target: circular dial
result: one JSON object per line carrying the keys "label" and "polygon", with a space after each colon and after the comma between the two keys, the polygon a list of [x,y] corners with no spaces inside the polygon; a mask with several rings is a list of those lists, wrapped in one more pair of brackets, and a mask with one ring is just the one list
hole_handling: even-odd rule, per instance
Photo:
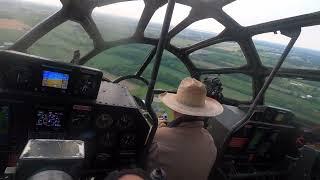
{"label": "circular dial", "polygon": [[84,75],[80,77],[77,84],[76,93],[79,93],[83,95],[90,94],[90,91],[91,93],[92,89],[94,89],[96,85],[95,84],[94,78],[90,75]]}
{"label": "circular dial", "polygon": [[92,89],[92,83],[93,85],[92,81],[91,81],[87,79],[87,80],[84,81],[82,87],[81,85],[80,91],[82,94],[86,94],[91,87]]}
{"label": "circular dial", "polygon": [[124,148],[128,148],[133,147],[136,145],[136,135],[134,134],[126,134],[122,136],[121,135],[120,142],[120,146]]}
{"label": "circular dial", "polygon": [[121,129],[126,129],[133,126],[134,125],[134,121],[133,121],[132,117],[127,114],[124,114],[120,119],[118,122],[118,127]]}
{"label": "circular dial", "polygon": [[15,66],[10,68],[9,67],[7,74],[8,79],[7,82],[8,82],[15,87],[20,89],[28,89],[32,87],[32,79],[33,81],[32,74],[32,70],[26,67]]}
{"label": "circular dial", "polygon": [[84,113],[78,112],[77,113],[73,113],[71,117],[71,121],[73,129],[74,128],[82,128],[86,127],[86,125],[90,122],[90,118],[91,119],[89,114],[88,113]]}
{"label": "circular dial", "polygon": [[99,144],[103,146],[104,147],[112,147],[115,143],[116,139],[116,135],[114,133],[109,132],[102,134],[99,138]]}
{"label": "circular dial", "polygon": [[98,153],[96,157],[96,159],[101,161],[105,161],[111,158],[111,155],[107,153]]}
{"label": "circular dial", "polygon": [[100,114],[96,119],[96,126],[101,129],[107,128],[111,126],[112,125],[114,120],[112,118],[109,114]]}

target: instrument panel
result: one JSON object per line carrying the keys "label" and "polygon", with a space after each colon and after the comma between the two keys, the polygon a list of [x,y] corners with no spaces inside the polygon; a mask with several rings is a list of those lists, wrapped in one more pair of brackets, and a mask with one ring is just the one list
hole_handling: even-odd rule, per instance
{"label": "instrument panel", "polygon": [[[293,146],[295,146],[295,133],[297,132],[297,128],[291,124],[294,117],[293,113],[291,111],[271,106],[257,106],[253,114],[247,124],[242,128],[233,134],[228,144],[228,150],[226,154],[238,155],[242,155],[246,157],[252,156],[251,162],[260,161],[265,162],[269,160],[275,161],[279,160],[278,155],[287,152],[291,152],[294,150]],[[246,109],[249,107],[242,107],[242,109]],[[278,148],[274,148],[275,145]]]}
{"label": "instrument panel", "polygon": [[96,99],[99,91],[99,88],[103,73],[101,71],[91,68],[73,65],[54,61],[21,53],[17,53],[12,51],[0,51],[0,88],[4,91],[16,92],[18,93],[58,96],[71,96],[92,99]]}
{"label": "instrument panel", "polygon": [[219,173],[230,179],[237,179],[268,178],[273,175],[280,174],[288,170],[288,157],[297,158],[299,153],[296,143],[296,141],[299,136],[299,130],[293,123],[294,116],[292,112],[284,109],[270,106],[257,106],[255,109],[253,114],[244,126],[236,130],[235,124],[239,124],[249,108],[249,106],[245,106],[237,107],[224,105],[224,112],[213,119],[209,120],[209,128],[215,141],[218,151],[221,156],[221,161],[216,165],[219,169]]}
{"label": "instrument panel", "polygon": [[101,81],[102,72],[94,69],[56,62],[24,54],[3,50],[0,54],[0,69],[2,80],[0,91],[0,155],[3,167],[14,164],[29,139],[63,139],[84,140],[86,157],[85,162],[86,169],[91,170],[110,169],[139,167],[141,163],[152,127],[150,114],[139,108],[134,99],[125,87],[115,84]]}
{"label": "instrument panel", "polygon": [[255,110],[253,116],[249,119],[252,121],[262,122],[283,125],[289,125],[291,124],[293,119],[294,119],[294,115],[291,111],[281,108],[270,106],[258,106]]}

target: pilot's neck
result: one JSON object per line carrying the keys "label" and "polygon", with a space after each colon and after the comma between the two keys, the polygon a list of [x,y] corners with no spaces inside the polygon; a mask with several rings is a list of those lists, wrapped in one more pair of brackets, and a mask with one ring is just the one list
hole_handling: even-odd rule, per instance
{"label": "pilot's neck", "polygon": [[194,120],[195,118],[198,119],[206,119],[203,117],[199,117],[185,115],[178,112],[173,111],[173,114],[174,120],[186,117],[186,118],[190,118],[193,117]]}

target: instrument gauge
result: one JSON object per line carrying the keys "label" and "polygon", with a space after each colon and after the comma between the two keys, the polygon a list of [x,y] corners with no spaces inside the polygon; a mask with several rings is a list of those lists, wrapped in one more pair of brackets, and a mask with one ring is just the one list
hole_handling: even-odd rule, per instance
{"label": "instrument gauge", "polygon": [[124,148],[128,148],[133,147],[136,145],[136,135],[134,134],[126,134],[122,136],[121,135],[120,142],[120,146]]}
{"label": "instrument gauge", "polygon": [[85,113],[81,113],[77,112],[79,113],[73,113],[71,119],[72,127],[75,128],[82,128],[86,126],[90,122],[90,118],[91,119],[89,114]]}
{"label": "instrument gauge", "polygon": [[104,129],[110,127],[113,123],[114,120],[112,118],[109,114],[100,114],[96,119],[96,126],[101,129]]}
{"label": "instrument gauge", "polygon": [[90,94],[95,87],[96,87],[96,83],[95,82],[94,77],[93,77],[90,75],[84,75],[80,77],[79,77],[74,93],[77,94],[86,95]]}
{"label": "instrument gauge", "polygon": [[6,81],[15,87],[21,89],[30,89],[32,86],[32,79],[33,81],[32,74],[33,76],[32,70],[26,67],[15,66],[10,68],[9,68],[7,72],[7,78],[9,79]]}
{"label": "instrument gauge", "polygon": [[104,147],[111,147],[115,144],[116,140],[116,135],[114,133],[108,132],[103,134],[99,137],[99,144]]}
{"label": "instrument gauge", "polygon": [[126,129],[132,127],[134,125],[134,121],[131,116],[127,115],[129,114],[125,114],[119,119],[118,123],[118,127],[121,129]]}
{"label": "instrument gauge", "polygon": [[110,154],[106,153],[98,153],[96,157],[97,160],[101,161],[105,161],[111,158],[112,156]]}

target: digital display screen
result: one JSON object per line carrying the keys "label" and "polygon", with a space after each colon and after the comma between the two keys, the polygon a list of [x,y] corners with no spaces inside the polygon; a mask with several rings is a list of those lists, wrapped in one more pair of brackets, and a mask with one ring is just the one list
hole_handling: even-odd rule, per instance
{"label": "digital display screen", "polygon": [[8,140],[8,132],[9,124],[8,126],[9,122],[9,106],[4,105],[0,105],[0,144],[6,144]]}
{"label": "digital display screen", "polygon": [[42,86],[57,88],[62,89],[67,89],[69,79],[69,75],[67,74],[62,73],[58,72],[48,71],[43,71]]}
{"label": "digital display screen", "polygon": [[64,117],[64,113],[59,111],[45,110],[38,110],[37,113],[37,120],[36,125],[38,128],[51,129],[57,130],[61,128],[62,126],[63,119]]}

